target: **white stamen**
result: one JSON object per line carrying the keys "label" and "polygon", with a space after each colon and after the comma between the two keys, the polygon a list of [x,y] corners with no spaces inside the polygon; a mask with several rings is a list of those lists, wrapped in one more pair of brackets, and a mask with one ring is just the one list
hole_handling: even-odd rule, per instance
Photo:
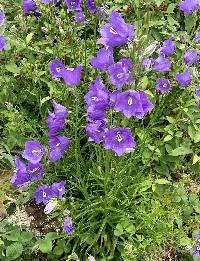
{"label": "white stamen", "polygon": [[123,139],[120,132],[118,132],[116,136],[117,141],[120,142],[123,140]]}
{"label": "white stamen", "polygon": [[133,104],[133,100],[131,96],[129,96],[128,101],[128,105],[132,105]]}
{"label": "white stamen", "polygon": [[113,34],[118,34],[118,32],[112,27],[110,27],[110,32]]}
{"label": "white stamen", "polygon": [[164,88],[168,86],[167,85],[166,83],[164,84],[163,85]]}
{"label": "white stamen", "polygon": [[45,198],[46,197],[46,193],[44,191],[43,193],[43,197]]}
{"label": "white stamen", "polygon": [[68,71],[74,71],[74,68],[67,68]]}
{"label": "white stamen", "polygon": [[40,154],[41,152],[41,150],[32,150],[32,153],[35,154]]}
{"label": "white stamen", "polygon": [[117,78],[119,78],[119,79],[123,77],[124,75],[124,73],[119,73],[118,75],[117,73]]}
{"label": "white stamen", "polygon": [[61,68],[57,67],[56,70],[58,72],[60,72]]}
{"label": "white stamen", "polygon": [[90,99],[93,101],[98,101],[99,100],[97,96],[96,98],[95,96]]}

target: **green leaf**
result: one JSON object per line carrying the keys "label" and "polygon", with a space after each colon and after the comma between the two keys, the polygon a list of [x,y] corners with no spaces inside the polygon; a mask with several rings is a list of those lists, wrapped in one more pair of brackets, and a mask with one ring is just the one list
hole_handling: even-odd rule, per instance
{"label": "green leaf", "polygon": [[21,256],[21,255],[23,251],[23,247],[21,243],[17,242],[16,242],[12,244],[7,247],[6,252],[6,256],[8,259],[9,260],[14,260]]}
{"label": "green leaf", "polygon": [[6,234],[6,239],[10,241],[20,241],[21,237],[20,232],[19,230],[15,230],[11,231],[7,236]]}
{"label": "green leaf", "polygon": [[21,242],[30,242],[33,238],[33,234],[34,233],[30,232],[23,231],[21,234]]}
{"label": "green leaf", "polygon": [[188,33],[192,31],[191,30],[195,27],[197,21],[197,17],[193,15],[194,16],[188,15],[186,15],[185,18],[185,28]]}
{"label": "green leaf", "polygon": [[18,66],[13,62],[9,63],[5,65],[6,70],[14,74],[19,74],[20,72],[20,70]]}
{"label": "green leaf", "polygon": [[165,0],[155,0],[155,4],[159,7],[163,2]]}
{"label": "green leaf", "polygon": [[163,179],[156,179],[155,182],[156,184],[165,185],[163,184],[168,184],[171,182],[169,180]]}
{"label": "green leaf", "polygon": [[189,154],[191,154],[193,152],[191,148],[185,146],[181,146],[175,149],[170,152],[170,155],[175,156],[183,156]]}
{"label": "green leaf", "polygon": [[51,252],[52,248],[52,241],[48,239],[43,239],[45,240],[40,240],[39,243],[39,249],[42,251],[40,252],[47,253]]}
{"label": "green leaf", "polygon": [[40,102],[40,106],[41,106],[46,102],[52,98],[49,96],[46,97],[44,97]]}
{"label": "green leaf", "polygon": [[173,137],[171,135],[167,135],[164,139],[164,142],[170,141]]}
{"label": "green leaf", "polygon": [[26,36],[26,43],[29,44],[32,39],[32,38],[34,34],[32,32],[30,33]]}
{"label": "green leaf", "polygon": [[176,4],[172,3],[170,4],[169,5],[167,9],[167,12],[168,14],[173,13],[174,10],[176,6]]}
{"label": "green leaf", "polygon": [[192,162],[193,165],[197,163],[200,159],[200,157],[199,156],[195,154],[193,158],[193,164]]}

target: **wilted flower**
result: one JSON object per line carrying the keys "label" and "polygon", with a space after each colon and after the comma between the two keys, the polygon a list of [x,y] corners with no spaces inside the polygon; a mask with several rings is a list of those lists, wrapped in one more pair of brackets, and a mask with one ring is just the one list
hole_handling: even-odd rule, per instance
{"label": "wilted flower", "polygon": [[127,90],[117,95],[115,104],[114,109],[121,112],[128,118],[132,117],[133,116],[140,119],[144,117],[145,113],[151,111],[153,107],[152,103],[149,101],[146,95],[143,91],[138,92],[134,90]]}
{"label": "wilted flower", "polygon": [[152,58],[144,58],[143,62],[142,63],[142,67],[146,70],[147,70],[151,69],[154,63],[154,59]]}
{"label": "wilted flower", "polygon": [[198,87],[197,87],[195,92],[196,96],[200,98],[200,86]]}
{"label": "wilted flower", "polygon": [[79,85],[81,81],[81,77],[82,67],[84,66],[80,65],[74,68],[70,68],[62,69],[61,70],[60,74],[64,81],[66,85],[72,86]]}
{"label": "wilted flower", "polygon": [[200,43],[200,31],[198,32],[197,33],[195,39],[195,41],[196,43]]}
{"label": "wilted flower", "polygon": [[53,3],[56,8],[57,8],[61,5],[63,0],[53,0]]}
{"label": "wilted flower", "polygon": [[38,163],[43,157],[44,155],[44,151],[45,151],[43,146],[41,145],[39,141],[28,141],[26,142],[25,143],[25,149],[22,155],[23,157],[29,161],[34,164]]}
{"label": "wilted flower", "polygon": [[54,79],[58,77],[61,77],[61,70],[65,68],[64,64],[59,60],[58,59],[54,59],[49,65],[49,71],[51,72],[53,80]]}
{"label": "wilted flower", "polygon": [[37,9],[36,2],[33,0],[23,0],[22,4],[23,12],[24,14],[28,14],[33,11],[35,11],[36,7]]}
{"label": "wilted flower", "polygon": [[14,173],[11,179],[11,184],[15,187],[25,187],[29,185],[30,181],[29,177],[26,170],[26,166],[16,155],[15,158],[15,168]]}
{"label": "wilted flower", "polygon": [[81,10],[81,6],[80,8],[81,2],[83,0],[65,0],[69,11],[77,11]]}
{"label": "wilted flower", "polygon": [[114,85],[119,89],[126,84],[129,84],[130,76],[130,71],[132,67],[132,60],[130,59],[121,59],[121,60],[114,64],[109,67],[108,70],[110,77],[110,83]]}
{"label": "wilted flower", "polygon": [[134,30],[134,26],[132,25],[126,24],[124,20],[118,12],[114,10],[114,11],[111,12],[110,19],[110,23],[107,24],[101,27],[100,32],[102,37],[99,39],[97,43],[100,44],[111,47],[124,45],[125,44],[127,43],[129,39],[134,38],[135,35]]}
{"label": "wilted flower", "polygon": [[196,50],[192,49],[188,49],[184,55],[184,60],[188,65],[192,65],[193,64],[199,60],[200,60],[200,56],[198,55]]}
{"label": "wilted flower", "polygon": [[182,2],[179,5],[179,9],[185,13],[187,14],[191,14],[195,11],[199,9],[199,1],[197,0],[186,0]]}
{"label": "wilted flower", "polygon": [[122,156],[125,152],[128,152],[133,151],[136,145],[136,144],[132,136],[131,130],[128,128],[122,128],[118,127],[120,128],[115,128],[107,130],[105,134],[105,146],[104,146],[106,150],[111,150],[117,153],[118,156]]}
{"label": "wilted flower", "polygon": [[0,34],[0,52],[1,52],[5,49],[7,48],[6,40],[4,36]]}
{"label": "wilted flower", "polygon": [[96,11],[95,0],[87,0],[87,4],[86,5],[88,9],[89,12],[91,13],[95,13]]}
{"label": "wilted flower", "polygon": [[172,63],[162,55],[160,54],[158,58],[154,60],[153,69],[158,72],[169,72],[171,69],[171,65]]}
{"label": "wilted flower", "polygon": [[153,53],[157,48],[157,42],[158,44],[157,40],[156,42],[149,45],[144,51],[144,55],[149,55]]}
{"label": "wilted flower", "polygon": [[99,17],[103,20],[106,20],[107,18],[107,12],[105,8],[106,7],[98,7],[98,8],[97,12]]}
{"label": "wilted flower", "polygon": [[97,57],[92,58],[90,62],[93,68],[97,68],[103,71],[106,71],[110,65],[112,65],[114,63],[113,50],[112,48],[108,47],[107,48],[103,48],[98,51],[97,53]]}
{"label": "wilted flower", "polygon": [[172,37],[170,38],[169,39],[164,41],[163,44],[163,46],[159,49],[160,53],[162,53],[166,55],[170,56],[174,54],[176,48],[173,42]]}
{"label": "wilted flower", "polygon": [[72,234],[74,232],[74,228],[72,224],[72,221],[70,217],[68,217],[65,219],[64,226],[64,232],[66,232],[68,234]]}
{"label": "wilted flower", "polygon": [[48,144],[50,148],[50,153],[49,151],[48,159],[53,163],[54,163],[61,158],[64,153],[69,147],[70,143],[68,138],[64,136],[52,136],[49,141]]}
{"label": "wilted flower", "polygon": [[190,71],[189,69],[185,69],[183,73],[179,74],[176,74],[175,79],[182,87],[186,87],[191,83],[192,79],[191,74],[190,76]]}
{"label": "wilted flower", "polygon": [[34,163],[29,162],[26,168],[27,174],[29,175],[29,179],[32,181],[43,180],[44,176],[44,168],[43,164],[38,162],[39,163],[32,164]]}
{"label": "wilted flower", "polygon": [[80,24],[81,23],[85,22],[85,15],[83,11],[81,10],[79,11],[77,11],[75,15],[75,19],[76,23]]}
{"label": "wilted flower", "polygon": [[40,187],[39,185],[34,193],[34,197],[36,201],[37,204],[44,203],[45,205],[54,197],[54,193],[52,189],[47,185],[40,185]]}
{"label": "wilted flower", "polygon": [[65,188],[66,182],[65,180],[57,183],[52,184],[51,189],[53,190],[54,194],[55,197],[61,200],[63,196],[65,193]]}
{"label": "wilted flower", "polygon": [[3,26],[4,25],[5,17],[4,13],[1,11],[0,12],[0,26]]}
{"label": "wilted flower", "polygon": [[52,212],[56,209],[57,209],[57,201],[53,200],[50,200],[46,205],[44,209],[44,213],[46,214],[50,214]]}
{"label": "wilted flower", "polygon": [[86,132],[89,138],[88,140],[91,141],[93,141],[99,144],[100,143],[102,142],[105,134],[106,125],[106,121],[102,120],[98,120],[96,121],[95,121],[91,123],[89,123],[86,127]]}
{"label": "wilted flower", "polygon": [[157,79],[156,91],[157,90],[161,91],[162,95],[163,94],[170,91],[171,87],[171,84],[169,80],[167,79]]}

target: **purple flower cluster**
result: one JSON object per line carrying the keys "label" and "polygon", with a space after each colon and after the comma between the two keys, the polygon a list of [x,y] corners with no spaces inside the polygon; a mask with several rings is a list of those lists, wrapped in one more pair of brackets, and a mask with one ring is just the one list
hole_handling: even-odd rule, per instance
{"label": "purple flower cluster", "polygon": [[[7,46],[7,45],[5,37],[1,34],[0,35],[0,52],[1,52],[8,47]],[[5,20],[5,16],[3,12],[1,10],[0,13],[0,27],[4,25]]]}
{"label": "purple flower cluster", "polygon": [[60,60],[56,59],[54,59],[49,65],[49,70],[52,75],[53,80],[54,79],[59,78],[59,77],[63,79],[66,85],[71,86],[75,86],[80,84],[81,80],[82,65],[80,65],[74,68],[65,68],[65,66]]}
{"label": "purple flower cluster", "polygon": [[183,12],[190,15],[194,13],[193,12],[198,10],[199,8],[199,0],[185,0],[179,4],[179,9]]}

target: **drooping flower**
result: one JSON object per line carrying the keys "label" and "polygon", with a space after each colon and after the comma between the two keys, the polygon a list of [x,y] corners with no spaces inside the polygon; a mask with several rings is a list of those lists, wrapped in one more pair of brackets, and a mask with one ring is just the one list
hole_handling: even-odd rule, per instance
{"label": "drooping flower", "polygon": [[0,12],[0,26],[3,26],[4,25],[5,17],[4,13],[1,11]]}
{"label": "drooping flower", "polygon": [[86,5],[89,12],[91,13],[95,13],[96,11],[95,0],[87,0],[87,1]]}
{"label": "drooping flower", "polygon": [[171,66],[172,62],[167,59],[162,55],[160,54],[158,58],[154,60],[153,69],[158,72],[169,72],[171,70]]}
{"label": "drooping flower", "polygon": [[58,59],[54,59],[49,65],[49,70],[52,75],[53,80],[54,79],[58,77],[61,77],[61,70],[65,68],[64,64],[59,60]]}
{"label": "drooping flower", "polygon": [[40,185],[40,187],[39,185],[34,193],[34,197],[36,201],[37,204],[44,203],[45,205],[54,197],[54,193],[52,189],[47,185]]}
{"label": "drooping flower", "polygon": [[196,96],[200,98],[200,86],[198,87],[197,87],[195,92]]}
{"label": "drooping flower", "polygon": [[89,123],[86,127],[86,132],[89,138],[88,141],[93,141],[99,144],[100,143],[103,141],[105,133],[106,125],[106,121],[102,120],[99,120],[95,121],[91,123]]}
{"label": "drooping flower", "polygon": [[168,56],[170,56],[174,54],[176,48],[173,42],[172,37],[170,38],[169,39],[164,41],[163,44],[163,46],[159,49],[160,53],[162,53]]}
{"label": "drooping flower", "polygon": [[64,232],[66,232],[68,234],[72,234],[74,232],[74,228],[72,223],[72,219],[69,217],[67,217],[64,222]]}
{"label": "drooping flower", "polygon": [[97,41],[98,44],[102,44],[106,46],[112,47],[116,46],[120,46],[125,44],[129,41],[127,40],[134,38],[135,35],[134,30],[134,26],[132,25],[126,24],[124,20],[118,12],[114,10],[114,11],[111,12],[110,19],[110,23],[107,24],[101,27],[100,32],[102,37]]}
{"label": "drooping flower", "polygon": [[[141,112],[140,117],[143,117],[143,113],[146,114],[146,113],[150,112],[153,108],[154,106],[153,105],[148,98],[147,94],[142,90],[138,93],[140,94],[140,98],[143,110],[143,112],[142,114]],[[139,114],[136,116],[139,117]]]}
{"label": "drooping flower", "polygon": [[109,108],[109,93],[106,87],[103,83],[100,77],[97,77],[95,83],[90,85],[90,89],[89,91],[85,96],[85,100],[87,104],[87,112],[93,112],[97,110],[105,110]]}
{"label": "drooping flower", "polygon": [[44,212],[46,215],[51,213],[52,212],[56,209],[57,209],[58,205],[57,207],[57,201],[53,199],[54,200],[50,200],[46,205],[44,209]]}
{"label": "drooping flower", "polygon": [[65,127],[65,119],[66,119],[68,115],[68,111],[67,108],[58,103],[54,101],[53,100],[54,111],[53,113],[49,111],[49,112],[48,116],[46,120],[46,124],[49,129],[49,137],[54,136],[55,136],[55,132],[63,130]]}
{"label": "drooping flower", "polygon": [[81,81],[81,77],[82,67],[84,66],[80,65],[74,68],[70,68],[62,69],[60,73],[60,74],[64,81],[66,85],[72,86],[79,85]]}
{"label": "drooping flower", "polygon": [[101,18],[102,20],[106,20],[107,18],[107,12],[105,8],[106,7],[98,7],[97,12],[97,13],[100,19]]}
{"label": "drooping flower", "polygon": [[146,58],[148,57],[144,58],[142,63],[142,67],[147,71],[151,69],[152,69],[152,67],[154,63],[155,60],[152,58]]}
{"label": "drooping flower", "polygon": [[190,15],[195,11],[199,9],[199,1],[197,0],[186,0],[182,2],[179,5],[179,9],[183,12],[187,14],[191,14]]}
{"label": "drooping flower", "polygon": [[7,48],[6,40],[4,36],[0,34],[0,52],[1,52],[5,49]]}
{"label": "drooping flower", "polygon": [[70,143],[68,138],[64,136],[52,136],[49,141],[48,144],[50,148],[50,153],[49,151],[48,159],[53,163],[54,163],[60,159],[64,153],[69,147]]}
{"label": "drooping flower", "polygon": [[175,79],[182,87],[186,87],[191,83],[192,79],[191,74],[190,76],[190,71],[189,69],[185,69],[183,73],[179,74],[176,74]]}
{"label": "drooping flower", "polygon": [[184,61],[189,65],[191,65],[200,60],[200,56],[198,55],[196,50],[192,49],[188,49],[184,55]]}
{"label": "drooping flower", "polygon": [[119,89],[126,84],[129,84],[130,76],[130,71],[132,66],[132,62],[131,59],[121,59],[120,61],[110,66],[109,65],[108,72],[110,76],[110,83],[114,85]]}
{"label": "drooping flower", "polygon": [[171,84],[169,80],[167,79],[157,79],[156,91],[157,90],[158,90],[163,94],[170,91],[171,89]]}
{"label": "drooping flower", "polygon": [[200,31],[196,33],[195,41],[196,43],[200,43]]}
{"label": "drooping flower", "polygon": [[199,232],[196,237],[195,239],[196,243],[195,250],[194,248],[193,254],[200,257],[200,232]]}
{"label": "drooping flower", "polygon": [[54,193],[54,195],[56,198],[61,200],[63,196],[65,193],[65,188],[66,182],[65,180],[57,183],[52,184],[51,188]]}
{"label": "drooping flower", "polygon": [[37,9],[36,2],[33,0],[23,0],[22,5],[23,13],[25,14],[29,14],[31,12],[35,11],[36,7]]}
{"label": "drooping flower", "polygon": [[133,151],[136,145],[136,144],[132,136],[131,130],[128,128],[122,128],[118,127],[120,128],[115,128],[107,130],[105,134],[105,146],[104,146],[106,150],[111,150],[117,153],[118,156],[122,156],[125,152],[128,152]]}
{"label": "drooping flower", "polygon": [[68,11],[77,11],[81,10],[81,5],[80,7],[81,3],[82,0],[65,0],[68,8]]}
{"label": "drooping flower", "polygon": [[28,141],[26,142],[25,143],[25,149],[22,155],[23,157],[29,161],[34,164],[38,163],[43,157],[44,155],[44,151],[45,151],[43,146],[41,145],[39,141]]}
{"label": "drooping flower", "polygon": [[81,10],[79,11],[77,11],[75,15],[75,19],[76,23],[80,24],[84,22],[85,22],[85,15],[83,11]]}
{"label": "drooping flower", "polygon": [[29,185],[30,181],[29,176],[26,169],[26,166],[16,155],[15,160],[15,168],[14,173],[11,179],[11,184],[15,187],[25,187]]}
{"label": "drooping flower", "polygon": [[30,162],[29,162],[26,168],[27,172],[29,175],[30,180],[32,181],[43,180],[44,176],[44,168],[43,164],[39,163],[40,162],[33,164]]}
{"label": "drooping flower", "polygon": [[103,71],[106,71],[110,65],[112,65],[114,63],[113,50],[112,48],[106,47],[108,48],[103,48],[98,51],[97,53],[97,57],[92,58],[90,61],[91,64],[93,68],[97,68]]}

